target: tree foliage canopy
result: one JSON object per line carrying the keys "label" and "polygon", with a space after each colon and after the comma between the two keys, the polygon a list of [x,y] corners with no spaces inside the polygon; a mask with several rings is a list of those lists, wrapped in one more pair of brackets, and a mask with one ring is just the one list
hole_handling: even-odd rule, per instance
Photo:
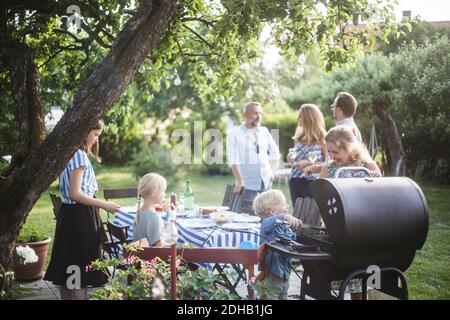
{"label": "tree foliage canopy", "polygon": [[[67,0],[51,1],[8,0],[0,2],[0,81],[2,109],[1,120],[6,120],[0,131],[11,130],[19,133],[8,137],[19,140],[6,142],[0,151],[14,154],[12,162],[0,184],[0,199],[3,205],[0,215],[5,223],[0,226],[0,264],[8,265],[16,236],[28,213],[40,195],[58,175],[77,148],[82,144],[92,126],[111,109],[133,79],[142,99],[149,101],[163,86],[167,88],[182,70],[192,81],[193,88],[201,101],[215,101],[228,100],[240,85],[239,65],[250,61],[258,55],[257,40],[264,26],[270,24],[277,43],[284,54],[294,59],[317,43],[321,46],[322,61],[327,68],[350,61],[355,53],[374,40],[376,34],[382,37],[397,27],[390,25],[394,18],[391,5],[380,5],[387,1],[352,0],[267,0],[111,0]],[[68,108],[63,117],[49,135],[45,135],[43,120],[44,109],[54,104]],[[365,28],[349,27],[350,22],[364,21]]]}

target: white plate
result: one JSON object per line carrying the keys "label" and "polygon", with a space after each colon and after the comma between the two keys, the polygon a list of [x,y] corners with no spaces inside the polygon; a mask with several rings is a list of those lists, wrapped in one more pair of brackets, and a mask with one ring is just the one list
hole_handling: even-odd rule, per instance
{"label": "white plate", "polygon": [[252,223],[256,223],[260,222],[261,218],[260,217],[246,214],[236,214],[232,219],[233,222],[237,222]]}
{"label": "white plate", "polygon": [[178,212],[176,214],[177,217],[185,217],[191,214],[189,213],[191,212],[182,211]]}
{"label": "white plate", "polygon": [[208,228],[216,226],[216,224],[214,221],[206,219],[202,220],[193,220],[185,219],[187,220],[183,222],[182,225],[188,228],[198,229],[201,228]]}
{"label": "white plate", "polygon": [[229,209],[229,207],[225,206],[202,206],[199,208],[203,209],[219,211],[224,211]]}
{"label": "white plate", "polygon": [[221,228],[231,230],[246,230],[250,229],[255,228],[255,224],[243,223],[236,223],[230,222],[232,223],[226,223],[222,225],[221,224]]}

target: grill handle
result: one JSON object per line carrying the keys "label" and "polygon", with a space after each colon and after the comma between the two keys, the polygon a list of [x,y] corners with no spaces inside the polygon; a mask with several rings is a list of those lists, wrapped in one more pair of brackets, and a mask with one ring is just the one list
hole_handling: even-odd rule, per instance
{"label": "grill handle", "polygon": [[298,252],[290,250],[288,246],[279,241],[272,241],[266,244],[266,250],[272,250],[290,258],[299,258],[305,260],[333,260],[333,256],[328,253],[320,251],[316,252]]}

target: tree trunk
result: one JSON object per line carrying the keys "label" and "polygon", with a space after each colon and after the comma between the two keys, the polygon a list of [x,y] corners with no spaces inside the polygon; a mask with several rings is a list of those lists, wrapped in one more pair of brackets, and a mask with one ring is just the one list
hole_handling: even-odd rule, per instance
{"label": "tree trunk", "polygon": [[108,55],[85,82],[76,95],[72,104],[52,132],[36,151],[29,156],[22,167],[17,170],[13,177],[0,186],[0,259],[0,264],[10,268],[12,252],[17,235],[28,214],[40,196],[58,176],[72,156],[86,138],[90,130],[113,105],[129,83],[149,52],[157,46],[174,15],[179,4],[178,0],[142,0],[139,9],[119,33],[115,42]]}
{"label": "tree trunk", "polygon": [[45,139],[45,129],[43,109],[39,96],[39,78],[37,68],[35,64],[32,49],[28,46],[10,38],[5,44],[3,56],[9,67],[9,71],[12,87],[13,97],[16,107],[16,112],[19,122],[19,140],[9,168],[3,175],[8,176],[13,175],[16,169],[22,165],[31,153],[37,149]]}
{"label": "tree trunk", "polygon": [[383,130],[383,137],[388,150],[387,154],[388,158],[388,163],[390,163],[390,174],[394,176],[404,176],[406,171],[405,158],[405,154],[402,146],[401,137],[399,133],[394,120],[385,109],[384,104],[381,100],[374,101],[373,107],[375,114],[379,117],[382,122]]}

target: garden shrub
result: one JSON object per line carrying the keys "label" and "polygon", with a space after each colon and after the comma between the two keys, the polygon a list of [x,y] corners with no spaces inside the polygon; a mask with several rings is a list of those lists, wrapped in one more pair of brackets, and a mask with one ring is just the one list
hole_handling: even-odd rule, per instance
{"label": "garden shrub", "polygon": [[133,157],[133,159],[130,163],[133,168],[133,172],[137,179],[148,173],[153,172],[160,174],[167,179],[169,186],[173,186],[178,182],[182,180],[185,174],[185,166],[175,164],[172,159],[172,150],[167,146],[154,142],[143,148],[143,149]]}

